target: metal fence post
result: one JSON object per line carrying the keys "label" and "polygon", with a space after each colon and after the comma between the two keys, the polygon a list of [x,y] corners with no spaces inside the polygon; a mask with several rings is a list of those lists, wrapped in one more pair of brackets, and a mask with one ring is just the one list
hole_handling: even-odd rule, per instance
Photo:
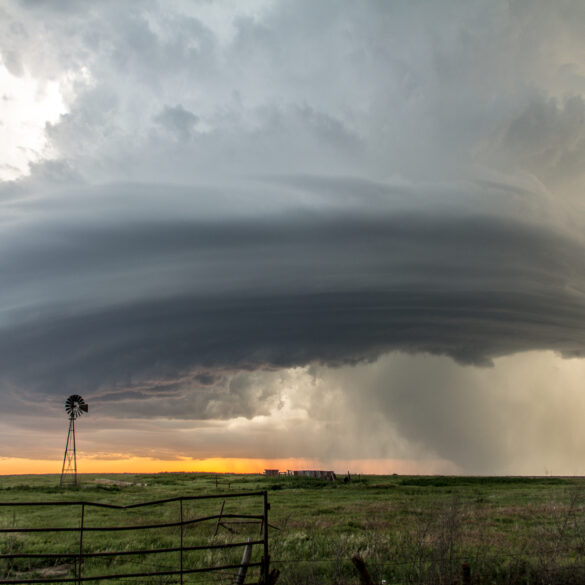
{"label": "metal fence post", "polygon": [[263,498],[264,506],[263,517],[264,530],[263,539],[263,564],[262,562],[263,582],[267,585],[269,582],[269,559],[268,536],[268,512],[270,508],[270,504],[268,502],[268,495],[266,489],[263,493]]}
{"label": "metal fence post", "polygon": [[81,503],[81,518],[80,527],[79,550],[78,563],[77,578],[77,582],[79,585],[81,584],[82,572],[83,548],[83,543],[84,521],[85,507],[85,503]]}
{"label": "metal fence post", "polygon": [[182,498],[179,500],[180,504],[180,585],[183,585],[183,559],[184,537],[184,528],[183,505],[183,500]]}

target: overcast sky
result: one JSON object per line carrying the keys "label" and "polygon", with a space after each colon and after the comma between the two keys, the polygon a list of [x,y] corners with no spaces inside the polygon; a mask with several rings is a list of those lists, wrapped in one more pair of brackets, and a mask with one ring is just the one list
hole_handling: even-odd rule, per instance
{"label": "overcast sky", "polygon": [[71,392],[84,395],[91,413],[79,423],[79,447],[85,459],[105,469],[131,458],[135,467],[171,469],[207,460],[250,461],[388,473],[585,474],[585,198],[585,4],[580,0],[351,1],[331,0],[72,1],[0,0],[0,473],[26,468],[47,469],[62,457],[67,421],[62,403]]}

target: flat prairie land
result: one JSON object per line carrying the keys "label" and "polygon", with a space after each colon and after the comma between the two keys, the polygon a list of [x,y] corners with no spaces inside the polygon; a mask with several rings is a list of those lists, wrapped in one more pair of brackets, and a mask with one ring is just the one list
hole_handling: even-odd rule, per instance
{"label": "flat prairie land", "polygon": [[[463,565],[469,565],[470,583],[507,584],[556,584],[585,583],[585,478],[355,476],[349,483],[290,477],[268,478],[257,475],[186,473],[81,475],[79,489],[58,489],[59,476],[0,476],[0,502],[50,502],[79,501],[124,505],[183,496],[212,495],[267,490],[269,502],[269,545],[272,568],[279,568],[281,585],[356,584],[361,580],[351,558],[357,555],[365,561],[373,584],[448,584],[464,582]],[[53,559],[0,559],[0,579],[65,578],[75,570],[66,554],[79,548],[77,531],[61,533],[26,534],[13,532],[0,534],[0,554],[53,552]],[[177,527],[156,530],[84,533],[83,552],[176,547]],[[0,529],[31,527],[80,527],[79,507],[54,506],[42,507],[0,507]],[[117,511],[85,507],[84,526],[153,524],[178,520],[176,502],[152,508]],[[176,551],[156,556],[126,556],[84,561],[84,576],[178,568]],[[259,538],[258,524],[231,524],[227,516],[225,522],[191,525],[183,535],[185,546]],[[261,499],[218,498],[185,503],[181,513],[185,518],[234,513],[261,514]],[[184,555],[185,566],[199,567],[220,564],[238,564],[242,549],[220,549]],[[232,583],[235,575],[234,570],[210,574],[196,574],[185,577],[184,583]],[[119,583],[179,583],[177,576],[160,576],[147,579],[120,579]],[[252,561],[259,561],[262,546],[254,546]],[[257,581],[258,573],[251,571],[247,583]]]}

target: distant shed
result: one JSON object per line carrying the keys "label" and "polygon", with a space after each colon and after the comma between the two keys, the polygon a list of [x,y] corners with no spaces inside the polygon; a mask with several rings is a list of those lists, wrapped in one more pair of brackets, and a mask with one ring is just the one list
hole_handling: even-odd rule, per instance
{"label": "distant shed", "polygon": [[268,477],[279,477],[279,470],[277,469],[265,469],[264,475]]}

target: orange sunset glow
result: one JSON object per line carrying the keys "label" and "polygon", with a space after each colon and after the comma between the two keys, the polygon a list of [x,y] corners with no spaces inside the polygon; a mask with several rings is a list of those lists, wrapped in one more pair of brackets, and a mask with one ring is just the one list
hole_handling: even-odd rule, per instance
{"label": "orange sunset glow", "polygon": [[[177,472],[243,473],[262,473],[266,468],[291,469],[303,469],[315,466],[315,462],[307,459],[265,459],[211,458],[196,460],[179,459],[175,460],[162,460],[143,457],[133,457],[119,460],[90,458],[78,461],[78,470],[82,473],[144,473]],[[15,458],[1,458],[0,463],[0,473],[4,475],[15,474],[45,474],[60,473],[62,462],[53,460],[39,460]]]}
{"label": "orange sunset glow", "polygon": [[[132,457],[124,459],[102,459],[92,457],[78,460],[79,473],[146,473],[181,472],[255,474],[263,473],[265,469],[293,470],[308,469],[331,469],[338,473],[382,474],[396,473],[401,475],[442,474],[457,473],[457,468],[449,462],[438,460],[417,461],[411,460],[380,459],[340,460],[324,462],[315,459],[299,458],[265,459],[243,458],[219,458],[165,460],[143,457]],[[15,458],[0,458],[0,475],[37,474],[60,474],[62,461]]]}

